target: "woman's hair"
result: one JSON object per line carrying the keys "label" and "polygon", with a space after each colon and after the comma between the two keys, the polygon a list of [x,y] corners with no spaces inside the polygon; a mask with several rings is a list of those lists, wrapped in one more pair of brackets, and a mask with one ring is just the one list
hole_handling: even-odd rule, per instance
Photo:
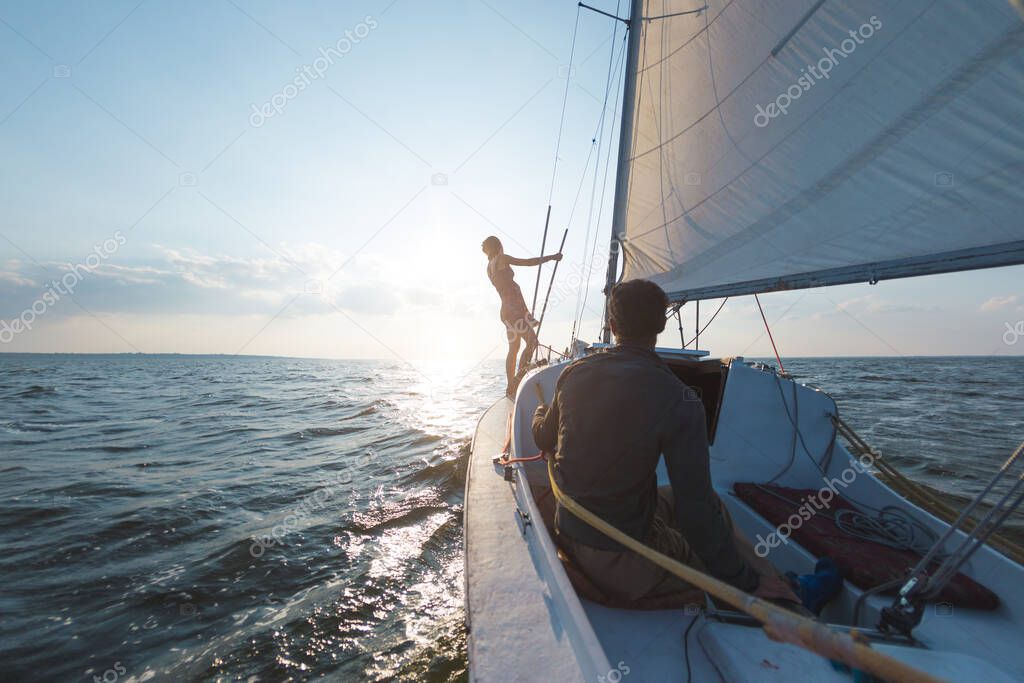
{"label": "woman's hair", "polygon": [[503,245],[497,237],[492,235],[487,237],[481,244],[482,249],[488,257],[492,257],[497,254],[503,252]]}
{"label": "woman's hair", "polygon": [[647,280],[637,279],[618,284],[613,288],[609,302],[609,317],[615,324],[617,338],[636,340],[644,340],[657,335],[664,330],[666,323],[666,310],[669,304],[667,294],[656,284]]}

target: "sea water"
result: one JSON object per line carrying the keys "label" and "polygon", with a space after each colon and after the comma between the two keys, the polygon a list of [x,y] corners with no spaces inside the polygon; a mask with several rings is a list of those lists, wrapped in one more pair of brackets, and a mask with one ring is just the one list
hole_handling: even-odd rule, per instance
{"label": "sea water", "polygon": [[[480,414],[505,388],[500,360],[472,368],[452,364],[241,357],[0,354],[0,680],[25,681],[302,680],[326,676],[343,680],[465,680],[467,667],[463,606],[462,510],[465,466],[473,429]],[[845,419],[905,473],[960,500],[977,490],[1024,437],[1024,358],[784,359],[788,372],[834,396]]]}

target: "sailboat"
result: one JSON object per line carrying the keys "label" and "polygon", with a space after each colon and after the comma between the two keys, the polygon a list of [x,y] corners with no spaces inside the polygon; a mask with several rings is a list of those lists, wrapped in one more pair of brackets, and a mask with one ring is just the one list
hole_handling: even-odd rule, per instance
{"label": "sailboat", "polygon": [[[662,286],[675,306],[711,299],[1024,264],[1024,24],[1018,3],[999,0],[857,0],[632,0],[627,17],[601,11],[628,30],[607,284],[644,277]],[[735,523],[748,538],[774,542],[768,557],[779,571],[810,575],[825,554],[845,565],[842,589],[809,626],[810,637],[769,637],[765,616],[746,602],[705,591],[700,600],[645,609],[602,601],[559,551],[550,525],[554,491],[529,426],[538,403],[551,400],[559,374],[577,357],[601,351],[610,340],[606,326],[596,343],[575,343],[569,357],[536,367],[523,378],[513,399],[501,398],[482,415],[475,434],[466,482],[465,569],[470,678],[475,681],[849,681],[867,671],[884,680],[1024,681],[1024,553],[1007,541],[997,541],[998,528],[1024,499],[1021,449],[1009,458],[982,493],[963,510],[948,510],[886,464],[841,418],[837,402],[824,390],[796,382],[775,366],[690,348],[657,350],[676,375],[700,394],[708,419],[713,484]],[[876,521],[886,511],[922,533],[923,545],[899,548],[847,533],[832,519],[838,511]],[[830,517],[780,532],[806,497],[831,483]]]}

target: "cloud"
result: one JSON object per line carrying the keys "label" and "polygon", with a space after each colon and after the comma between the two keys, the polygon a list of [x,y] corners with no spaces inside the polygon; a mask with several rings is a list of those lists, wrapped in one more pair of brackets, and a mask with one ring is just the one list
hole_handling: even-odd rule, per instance
{"label": "cloud", "polygon": [[38,284],[34,281],[14,271],[0,270],[0,283],[16,287],[38,287]]}
{"label": "cloud", "polygon": [[858,297],[837,303],[835,307],[841,311],[853,314],[900,313],[904,314],[913,313],[933,313],[942,310],[939,306],[932,304],[913,303],[904,301],[894,301],[872,294]]}
{"label": "cloud", "polygon": [[402,305],[402,301],[396,293],[382,283],[376,286],[359,285],[343,289],[333,294],[329,291],[327,296],[340,308],[356,313],[390,315],[396,313]]}
{"label": "cloud", "polygon": [[[267,256],[243,257],[204,253],[194,249],[178,249],[155,245],[155,256],[147,262],[104,262],[87,273],[76,286],[72,296],[87,309],[98,313],[155,314],[280,315],[287,317],[336,314],[339,310],[364,316],[388,316],[427,309],[453,314],[474,308],[465,288],[446,293],[437,283],[427,282],[413,290],[397,283],[406,264],[383,262],[370,256],[354,258],[317,244],[283,246]],[[50,262],[37,265],[13,260],[0,264],[0,318],[10,318],[19,314],[73,267],[70,263]],[[74,304],[54,307],[51,316],[74,315],[81,311]]]}
{"label": "cloud", "polygon": [[1013,306],[1018,300],[1018,295],[1008,295],[1006,296],[999,296],[991,297],[981,305],[980,310],[986,312],[996,311]]}

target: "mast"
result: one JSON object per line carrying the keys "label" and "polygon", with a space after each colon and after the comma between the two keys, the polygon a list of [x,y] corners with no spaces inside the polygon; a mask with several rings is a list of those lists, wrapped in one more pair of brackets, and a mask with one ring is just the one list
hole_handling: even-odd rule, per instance
{"label": "mast", "polygon": [[608,298],[615,283],[618,266],[618,255],[620,248],[619,234],[624,233],[628,200],[630,162],[632,151],[637,79],[642,28],[642,15],[644,0],[632,0],[630,16],[628,23],[628,39],[620,132],[617,170],[609,257],[604,291],[605,295],[605,320],[602,332],[602,342],[609,343],[611,339],[611,333],[607,311]]}

